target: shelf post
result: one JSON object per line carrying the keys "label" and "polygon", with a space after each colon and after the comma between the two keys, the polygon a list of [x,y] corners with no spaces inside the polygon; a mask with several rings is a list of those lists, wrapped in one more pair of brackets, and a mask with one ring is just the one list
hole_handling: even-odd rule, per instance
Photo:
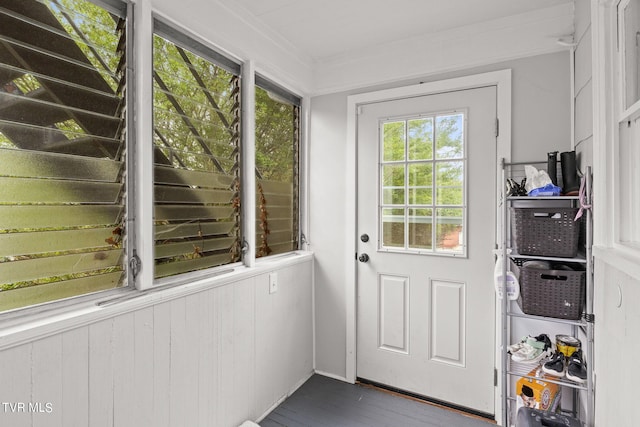
{"label": "shelf post", "polygon": [[500,348],[501,354],[501,367],[502,419],[502,426],[509,427],[509,412],[507,371],[508,355],[506,349],[509,341],[508,330],[508,320],[507,316],[508,308],[507,285],[507,270],[508,266],[507,251],[507,245],[508,225],[507,216],[508,212],[507,197],[504,186],[506,181],[505,166],[506,168],[505,159],[501,158],[502,174],[502,182],[500,187],[502,195],[501,199],[502,207],[502,223],[503,227],[501,239],[501,247],[503,259],[502,272],[502,280],[501,284],[502,290],[501,313],[501,338],[502,344]]}

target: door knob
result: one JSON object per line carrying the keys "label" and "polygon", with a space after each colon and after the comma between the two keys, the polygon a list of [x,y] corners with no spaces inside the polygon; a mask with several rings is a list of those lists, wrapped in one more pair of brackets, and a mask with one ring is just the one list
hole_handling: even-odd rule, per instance
{"label": "door knob", "polygon": [[359,261],[364,263],[368,262],[370,258],[369,258],[368,254],[364,253],[360,255],[358,259],[359,259]]}

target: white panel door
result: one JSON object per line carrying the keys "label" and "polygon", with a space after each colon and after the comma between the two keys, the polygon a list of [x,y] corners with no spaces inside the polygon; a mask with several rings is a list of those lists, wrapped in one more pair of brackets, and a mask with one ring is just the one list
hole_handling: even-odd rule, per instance
{"label": "white panel door", "polygon": [[372,381],[487,414],[494,413],[494,330],[493,250],[495,241],[496,135],[496,87],[485,87],[362,105],[358,117],[358,229],[357,376]]}

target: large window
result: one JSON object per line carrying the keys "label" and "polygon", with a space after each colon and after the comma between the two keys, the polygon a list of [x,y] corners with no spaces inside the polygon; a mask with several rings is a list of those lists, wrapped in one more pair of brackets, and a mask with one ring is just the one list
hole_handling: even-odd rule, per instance
{"label": "large window", "polygon": [[615,233],[617,242],[625,246],[640,249],[640,224],[637,219],[640,215],[640,202],[637,185],[640,180],[640,172],[637,166],[640,161],[640,17],[640,0],[621,0],[618,6],[619,42],[619,68],[622,79],[619,79],[620,89],[618,93],[618,111],[616,115],[618,119],[618,140],[616,156],[614,158],[616,181],[616,186],[614,190],[616,196],[615,209],[618,217],[613,220],[617,229]]}
{"label": "large window", "polygon": [[239,65],[224,61],[218,54],[156,22],[153,53],[154,63],[154,99],[155,239],[155,277],[163,277],[239,261],[241,256],[240,243],[240,135],[239,131],[240,103]]}
{"label": "large window", "polygon": [[465,152],[464,114],[458,112],[390,120],[380,124],[380,209],[381,249],[426,253],[460,255],[465,253],[465,220],[466,214],[464,177],[466,165]]}
{"label": "large window", "polygon": [[[153,20],[153,72],[141,77],[126,59],[132,57],[132,30],[126,23],[132,12],[122,0],[4,0],[0,6],[0,250],[0,312],[17,309],[121,287],[144,288],[176,282],[175,276],[243,261],[244,247],[255,244],[257,257],[298,249],[298,173],[300,99],[270,81],[256,75],[255,124],[255,147],[240,134],[242,80],[240,76],[241,64],[157,20]],[[256,151],[256,193],[247,194],[242,182],[244,153]],[[142,188],[153,188],[153,227],[143,228],[137,221],[152,206],[139,206],[144,195],[135,192]],[[153,87],[152,107],[134,97],[132,77]],[[145,284],[137,274],[140,260],[154,259],[153,277]],[[257,199],[257,212],[244,211],[241,196]],[[257,236],[244,236],[242,223],[257,221]],[[150,107],[153,112],[153,127],[136,118]],[[148,126],[152,140],[134,140],[134,135],[144,135],[135,126]],[[135,157],[142,147],[153,148],[153,159]]]}
{"label": "large window", "polygon": [[125,39],[126,23],[124,10],[106,9],[83,0],[5,0],[0,10],[0,223],[0,311],[117,287],[124,283],[124,217],[125,111]]}
{"label": "large window", "polygon": [[287,252],[298,249],[298,192],[300,99],[291,95],[267,81],[259,77],[256,89],[256,132],[257,216],[256,256],[260,257]]}
{"label": "large window", "polygon": [[[298,199],[300,124],[300,99],[274,83],[256,75],[255,124],[255,146],[241,136],[241,64],[157,20],[153,20],[153,71],[147,76],[138,75],[130,48],[133,30],[126,23],[132,12],[121,0],[3,0],[0,11],[0,313],[121,287],[142,288],[177,282],[175,276],[245,261],[246,247],[256,247],[256,257],[298,249]],[[134,98],[132,77],[153,88],[152,107]],[[139,201],[151,195],[136,193],[153,187],[153,224],[140,224],[138,218],[149,214]],[[240,178],[256,173],[256,192],[248,195]],[[153,276],[137,276],[141,261],[153,259]],[[247,153],[256,154],[255,171],[244,173]],[[256,221],[256,236],[243,235],[242,223]],[[257,212],[248,212],[241,200],[247,197],[257,199]],[[136,155],[153,146],[153,159]],[[152,121],[138,111],[152,109]]]}

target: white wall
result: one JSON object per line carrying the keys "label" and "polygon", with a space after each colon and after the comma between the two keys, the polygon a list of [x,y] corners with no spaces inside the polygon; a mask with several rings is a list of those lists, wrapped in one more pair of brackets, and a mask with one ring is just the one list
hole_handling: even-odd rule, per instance
{"label": "white wall", "polygon": [[460,26],[436,33],[429,32],[409,38],[376,45],[326,58],[313,68],[315,94],[326,94],[424,76],[447,73],[514,59],[561,51],[566,49],[556,43],[557,39],[572,34],[574,6],[572,1],[522,14],[464,26]]}
{"label": "white wall", "polygon": [[628,275],[596,257],[595,272],[596,297],[595,318],[595,338],[596,350],[595,354],[596,384],[595,391],[596,395],[595,426],[607,426],[634,427],[638,425],[637,400],[638,374],[627,367],[637,365],[637,355],[640,350],[640,312],[637,305],[640,300],[640,278],[636,275]]}
{"label": "white wall", "polygon": [[348,252],[354,236],[345,235],[345,225],[354,221],[354,213],[345,211],[344,190],[347,178],[344,172],[346,166],[347,110],[347,95],[418,83],[422,81],[431,81],[508,68],[512,69],[512,161],[544,160],[548,151],[565,151],[571,148],[571,104],[569,56],[567,52],[559,52],[499,63],[471,69],[352,91],[314,97],[311,101],[310,146],[310,232],[308,237],[316,257],[315,273],[316,327],[316,370],[342,378],[346,376],[346,305],[345,282],[354,279],[346,274],[348,264],[355,261],[355,254]]}
{"label": "white wall", "polygon": [[0,351],[0,383],[3,389],[1,402],[42,404],[43,413],[15,412],[0,405],[0,425],[16,427],[27,426],[66,427],[133,426],[237,426],[247,419],[256,420],[306,380],[313,373],[312,288],[312,258],[307,254],[277,269],[279,290],[273,294],[268,293],[268,271],[236,281],[112,316],[95,322]]}
{"label": "white wall", "polygon": [[574,58],[575,62],[574,83],[574,98],[575,117],[574,142],[580,170],[585,171],[587,166],[593,166],[593,120],[592,71],[591,67],[592,61],[591,12],[589,1],[578,1],[575,5],[575,31],[574,40],[576,44]]}
{"label": "white wall", "polygon": [[[580,1],[575,3],[575,28],[574,41],[576,45],[573,52],[574,66],[573,90],[574,122],[574,130],[573,141],[577,156],[577,167],[582,172],[586,172],[588,166],[593,166],[593,136],[592,73],[591,69],[592,57],[590,2],[586,1]],[[586,417],[587,393],[580,393],[582,413]],[[595,352],[594,348],[590,361],[585,353],[585,362],[591,363]],[[584,342],[587,338],[586,334],[580,333],[578,337]]]}

